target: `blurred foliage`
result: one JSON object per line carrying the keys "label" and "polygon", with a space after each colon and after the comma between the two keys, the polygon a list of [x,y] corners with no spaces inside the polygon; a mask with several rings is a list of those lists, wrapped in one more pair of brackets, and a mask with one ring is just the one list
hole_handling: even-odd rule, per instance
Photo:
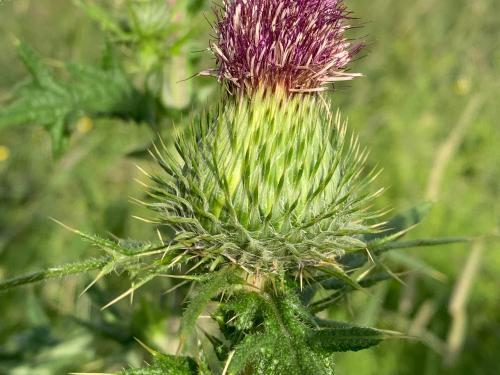
{"label": "blurred foliage", "polygon": [[[451,234],[498,236],[500,224],[500,168],[499,131],[497,120],[500,114],[496,99],[500,92],[500,82],[495,78],[500,71],[500,56],[498,46],[500,27],[496,16],[500,11],[500,3],[494,0],[464,1],[400,1],[382,0],[375,4],[356,1],[350,2],[356,17],[369,22],[363,28],[369,43],[365,58],[359,60],[353,70],[365,72],[366,76],[336,94],[335,100],[350,119],[350,125],[359,129],[363,143],[372,149],[370,160],[385,168],[379,183],[390,188],[384,195],[387,206],[405,207],[416,201],[432,200],[437,202],[426,219],[410,236]],[[367,310],[366,297],[358,295],[350,301],[351,314],[365,324],[376,322],[378,327],[390,327],[422,338],[418,342],[390,343],[363,353],[338,355],[338,374],[466,374],[470,373],[493,374],[498,372],[494,353],[498,351],[500,302],[497,296],[500,242],[493,236],[485,238],[477,271],[471,273],[467,266],[471,261],[471,245],[457,245],[435,250],[409,252],[433,270],[430,274],[415,266],[409,268],[418,271],[401,276],[407,285],[393,284],[378,286]],[[454,313],[457,290],[468,277],[472,277],[471,291],[461,297],[465,324],[461,325],[459,316]],[[395,272],[409,269],[398,259],[389,259]],[[335,315],[343,316],[347,313],[338,311]]]}
{"label": "blurred foliage", "polygon": [[[4,49],[0,57],[0,112],[12,105],[25,85],[27,73],[17,56],[14,39],[28,43],[40,56],[57,82],[72,82],[64,63],[71,60],[94,68],[102,66],[102,52],[108,44],[114,45],[130,85],[141,94],[143,113],[130,119],[100,114],[100,109],[76,107],[64,124],[65,151],[57,161],[52,158],[50,137],[28,112],[24,125],[0,128],[0,279],[97,254],[96,250],[50,220],[49,216],[88,232],[154,242],[156,235],[150,226],[131,219],[143,209],[130,204],[129,197],[141,197],[142,187],[132,180],[141,176],[133,164],[151,168],[144,152],[158,131],[168,141],[172,122],[179,128],[214,95],[215,83],[205,78],[185,79],[211,65],[209,53],[196,53],[207,46],[209,24],[203,17],[210,6],[208,1],[193,0],[152,2],[144,7],[145,1],[118,1],[17,0],[0,2],[0,42]],[[497,234],[500,227],[500,134],[496,122],[500,115],[495,99],[500,95],[499,2],[495,0],[422,0],[412,1],[380,0],[375,3],[352,0],[347,2],[358,18],[368,22],[354,35],[364,34],[369,47],[353,69],[367,76],[338,88],[333,99],[361,135],[362,142],[372,150],[369,160],[385,168],[378,184],[389,187],[379,206],[404,208],[425,200],[438,202],[411,236],[426,237],[449,235],[471,236]],[[390,342],[363,352],[337,354],[336,374],[497,374],[498,368],[496,354],[500,349],[500,301],[497,296],[500,244],[494,237],[486,237],[474,245],[482,247],[482,252],[462,244],[438,248],[420,249],[387,257],[391,272],[380,277],[399,277],[404,283],[381,283],[368,294],[350,293],[330,300],[328,317],[405,332],[419,340]],[[79,298],[90,278],[70,278],[46,283],[0,294],[0,374],[63,374],[73,371],[118,371],[141,366],[149,354],[133,338],[169,354],[178,346],[173,338],[180,327],[178,312],[186,291],[182,285],[159,279],[137,292],[133,306],[123,301],[103,311],[99,309],[128,287],[127,279],[117,276],[103,280]],[[177,285],[179,289],[158,299],[157,294]],[[469,294],[463,286],[471,277]],[[315,302],[330,296],[319,293]]]}
{"label": "blurred foliage", "polygon": [[32,75],[32,82],[17,89],[15,93],[16,99],[12,104],[0,110],[0,127],[20,125],[31,123],[44,125],[51,136],[54,154],[58,155],[63,151],[67,138],[68,122],[86,114],[100,114],[119,115],[125,117],[133,117],[138,114],[138,107],[143,101],[133,89],[115,57],[112,50],[108,49],[103,59],[103,67],[98,67],[72,64],[68,64],[66,68],[71,78],[70,82],[65,84],[55,81],[51,73],[32,49],[25,44],[21,43],[18,48],[18,55]]}

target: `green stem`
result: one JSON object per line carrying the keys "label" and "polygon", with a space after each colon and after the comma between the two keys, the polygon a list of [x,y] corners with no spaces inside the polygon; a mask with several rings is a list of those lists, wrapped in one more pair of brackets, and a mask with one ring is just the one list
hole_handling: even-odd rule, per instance
{"label": "green stem", "polygon": [[103,267],[109,262],[109,258],[103,258],[91,259],[77,263],[72,263],[57,267],[53,267],[42,271],[39,271],[25,275],[8,279],[0,283],[0,292],[19,286],[49,279],[58,278],[99,269]]}

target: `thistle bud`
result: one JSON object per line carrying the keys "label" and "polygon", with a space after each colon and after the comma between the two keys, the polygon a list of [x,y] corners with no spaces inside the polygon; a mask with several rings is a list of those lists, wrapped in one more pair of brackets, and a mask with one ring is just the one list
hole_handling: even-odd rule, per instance
{"label": "thistle bud", "polygon": [[193,244],[192,250],[204,257],[214,259],[221,256],[250,273],[270,273],[299,272],[305,268],[335,265],[335,259],[347,251],[354,251],[365,247],[359,236],[373,230],[367,223],[369,203],[374,196],[362,192],[373,176],[362,176],[366,154],[361,151],[355,139],[346,137],[346,128],[338,115],[334,117],[324,111],[319,98],[314,96],[279,97],[258,93],[251,101],[240,99],[231,101],[219,109],[194,122],[188,131],[177,140],[175,153],[159,153],[160,164],[168,174],[168,178],[154,178],[158,183],[153,192],[161,203],[151,205],[160,212],[160,219],[174,228],[179,236]]}

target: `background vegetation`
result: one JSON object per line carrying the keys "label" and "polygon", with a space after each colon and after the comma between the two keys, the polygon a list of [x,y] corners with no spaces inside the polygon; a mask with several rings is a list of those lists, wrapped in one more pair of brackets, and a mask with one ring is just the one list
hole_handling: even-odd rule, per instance
{"label": "background vegetation", "polygon": [[[500,133],[499,129],[500,65],[500,3],[495,0],[423,0],[409,1],[381,0],[374,2],[352,0],[346,1],[364,28],[354,31],[369,43],[364,56],[352,68],[367,75],[339,88],[332,99],[342,110],[371,151],[370,161],[385,170],[376,184],[389,187],[379,205],[400,210],[423,201],[435,201],[429,216],[410,236],[481,236],[470,245],[454,245],[389,255],[389,264],[400,278],[338,303],[330,315],[407,333],[421,340],[393,341],[363,352],[339,354],[337,374],[498,374],[497,354],[500,349],[500,301],[499,297],[500,243],[495,239],[500,227]],[[142,187],[133,180],[142,176],[135,166],[154,168],[145,151],[159,132],[165,140],[188,120],[190,115],[214,100],[216,83],[207,78],[185,79],[211,65],[211,56],[205,50],[209,32],[210,5],[208,1],[168,1],[171,11],[164,15],[166,22],[150,30],[124,30],[143,37],[129,40],[111,24],[86,15],[80,2],[63,0],[13,0],[0,2],[0,108],[7,108],[29,75],[16,53],[18,39],[31,45],[57,79],[66,82],[72,79],[64,65],[69,61],[99,65],[107,41],[116,44],[123,68],[134,80],[140,112],[90,118],[84,108],[74,112],[65,125],[65,145],[55,149],[54,135],[37,123],[6,127],[0,122],[0,279],[96,254],[96,250],[50,220],[50,216],[81,230],[124,238],[152,239],[156,234],[152,226],[131,218],[143,209],[130,203],[130,197],[141,197]],[[85,295],[79,296],[91,279],[85,277],[67,278],[0,294],[0,374],[64,374],[71,371],[114,371],[141,363],[148,354],[133,338],[167,352],[173,351],[184,290],[164,294],[171,286],[168,281],[157,281],[138,292],[132,305],[125,300],[104,311],[99,309],[126,288],[126,281],[118,276],[101,281]],[[96,1],[117,17],[129,21],[131,12],[123,1]]]}

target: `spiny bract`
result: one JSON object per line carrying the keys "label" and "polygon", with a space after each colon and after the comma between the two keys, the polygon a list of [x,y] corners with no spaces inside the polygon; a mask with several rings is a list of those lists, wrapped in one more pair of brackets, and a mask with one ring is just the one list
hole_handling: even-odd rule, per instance
{"label": "spiny bract", "polygon": [[174,227],[179,239],[189,245],[189,251],[208,260],[222,257],[251,273],[307,272],[312,267],[336,267],[335,258],[347,251],[352,251],[364,248],[360,235],[374,230],[366,223],[371,214],[367,212],[368,203],[375,195],[365,194],[364,189],[373,177],[373,173],[363,177],[365,153],[361,152],[355,139],[346,137],[346,129],[339,116],[332,116],[319,96],[307,95],[268,94],[260,92],[250,98],[238,96],[229,98],[225,106],[196,120],[187,132],[177,139],[175,152],[158,152],[157,158],[168,176],[155,176],[151,194],[155,200],[148,205],[160,212],[160,221]]}
{"label": "spiny bract", "polygon": [[227,84],[230,91],[253,91],[257,88],[265,87],[273,89],[279,87],[289,92],[316,92],[326,90],[328,85],[336,81],[349,80],[360,75],[345,72],[346,67],[352,58],[361,48],[361,44],[351,45],[344,35],[345,30],[349,27],[345,22],[350,16],[341,0],[225,0],[222,11],[217,14],[218,18],[215,29],[215,40],[211,45],[211,49],[216,59],[217,68],[203,73],[215,76]]}

